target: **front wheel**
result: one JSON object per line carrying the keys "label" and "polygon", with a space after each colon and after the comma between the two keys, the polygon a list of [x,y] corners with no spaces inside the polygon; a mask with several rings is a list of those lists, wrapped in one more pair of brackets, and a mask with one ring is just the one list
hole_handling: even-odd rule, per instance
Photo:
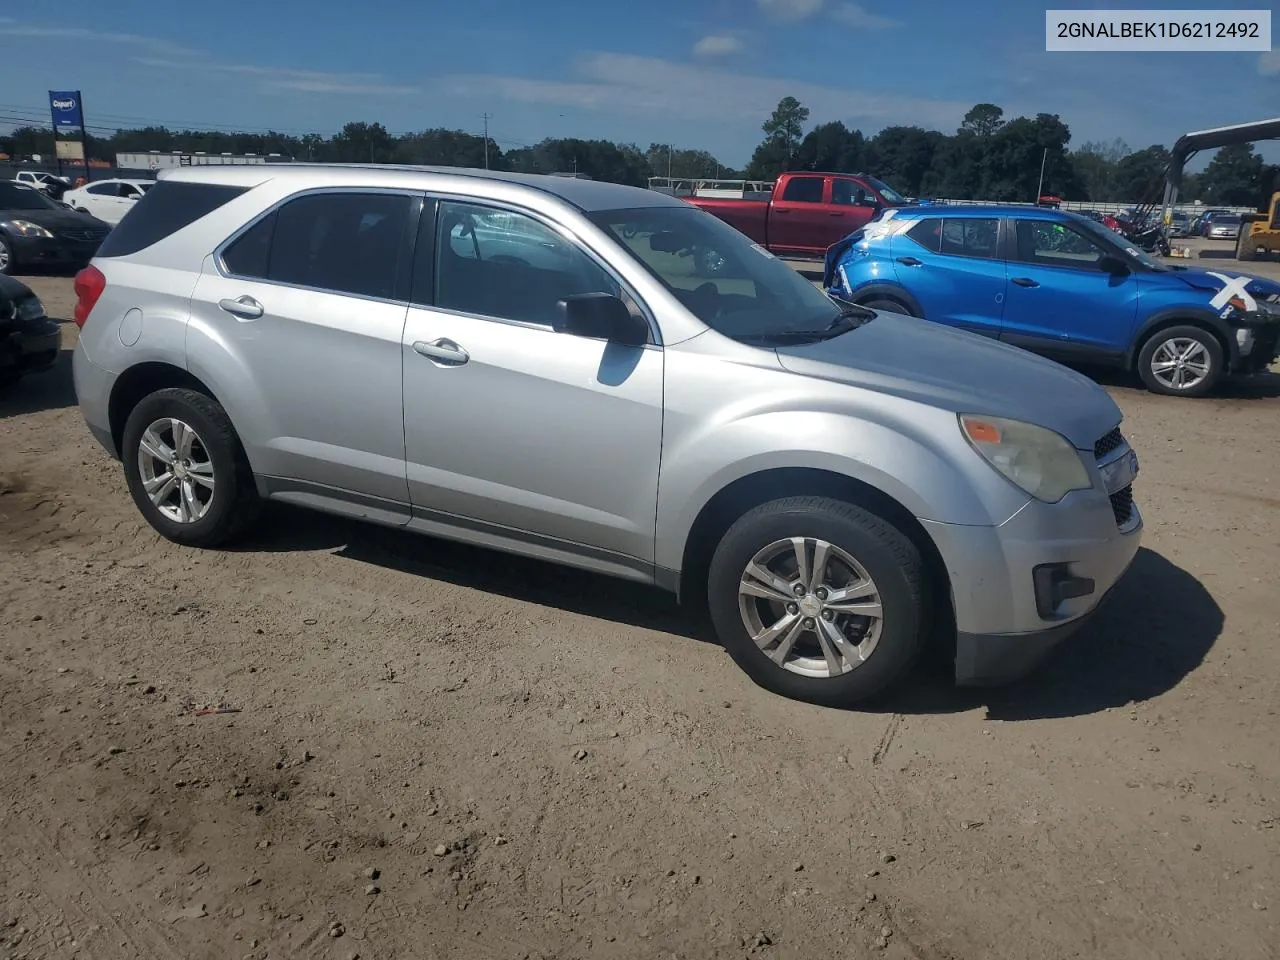
{"label": "front wheel", "polygon": [[747,512],[725,534],[712,557],[707,584],[709,611],[719,638],[737,664],[760,686],[790,698],[831,706],[849,705],[882,692],[906,675],[920,653],[930,617],[924,564],[915,545],[899,530],[871,512],[847,502],[821,497],[792,497],[766,503]]}
{"label": "front wheel", "polygon": [[8,242],[5,237],[0,236],[0,275],[9,274],[15,265],[13,254]]}
{"label": "front wheel", "polygon": [[1190,397],[1200,397],[1209,393],[1221,377],[1224,365],[1223,349],[1214,336],[1201,328],[1190,326],[1177,326],[1157,332],[1143,345],[1138,358],[1138,373],[1147,388],[1157,394]]}
{"label": "front wheel", "polygon": [[129,415],[123,434],[122,457],[128,487],[138,509],[156,531],[170,540],[190,546],[213,547],[235,538],[256,516],[261,505],[249,464],[227,414],[216,401],[202,393],[187,388],[166,388],[146,396]]}

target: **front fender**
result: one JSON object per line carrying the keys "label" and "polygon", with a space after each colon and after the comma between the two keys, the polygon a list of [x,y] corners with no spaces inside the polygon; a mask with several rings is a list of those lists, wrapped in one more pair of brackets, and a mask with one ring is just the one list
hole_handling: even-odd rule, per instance
{"label": "front fender", "polygon": [[1238,359],[1239,349],[1236,339],[1236,328],[1210,308],[1193,304],[1179,304],[1159,309],[1143,319],[1132,341],[1126,357],[1126,365],[1131,366],[1136,362],[1137,354],[1152,332],[1163,327],[1188,323],[1205,325],[1217,333],[1227,346],[1227,359],[1230,364]]}
{"label": "front fender", "polygon": [[[1011,516],[1030,499],[1001,478],[964,443],[951,413],[921,410],[924,418],[937,421],[912,435],[901,429],[836,412],[757,411],[733,420],[708,423],[704,430],[669,441],[664,450],[658,502],[656,560],[659,567],[680,570],[686,542],[695,520],[712,498],[735,481],[771,470],[793,468],[821,470],[865,483],[899,503],[917,518],[971,525],[996,525]],[[927,439],[928,428],[954,433],[954,448]],[[780,489],[779,498],[799,491]]]}

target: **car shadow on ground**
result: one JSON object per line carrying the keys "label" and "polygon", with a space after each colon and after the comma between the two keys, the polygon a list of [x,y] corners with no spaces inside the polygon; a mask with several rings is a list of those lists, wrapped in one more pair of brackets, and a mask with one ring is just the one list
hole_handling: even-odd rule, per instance
{"label": "car shadow on ground", "polygon": [[[1280,373],[1269,370],[1258,374],[1225,378],[1205,400],[1266,400],[1280,398]],[[1135,392],[1145,392],[1145,388],[1135,374],[1111,367],[1097,367],[1081,364],[1071,364],[1072,368],[1089,377],[1104,387],[1129,390]],[[1154,399],[1167,400],[1171,403],[1188,402],[1203,402],[1199,400],[1186,401],[1182,398],[1165,398],[1152,395]]]}
{"label": "car shadow on ground", "polygon": [[1226,618],[1216,601],[1200,581],[1155,551],[1143,548],[1094,618],[1027,677],[1005,686],[988,688],[957,688],[938,663],[923,666],[913,681],[874,705],[873,709],[888,713],[925,714],[964,712],[985,706],[989,718],[1009,721],[1081,716],[1151,700],[1174,688],[1201,664],[1221,633]]}
{"label": "car shadow on ground", "polygon": [[[999,688],[965,689],[955,687],[948,668],[932,658],[895,692],[853,710],[911,714],[965,712],[985,707],[991,719],[1014,720],[1078,716],[1151,699],[1170,690],[1199,665],[1221,632],[1225,617],[1214,599],[1198,580],[1157,553],[1143,548],[1096,617],[1026,679]],[[655,630],[715,645],[716,641],[705,623],[679,606],[673,597],[658,589],[510,555],[285,506],[271,506],[257,534],[236,549],[251,551],[331,550],[340,557],[585,616]]]}
{"label": "car shadow on ground", "polygon": [[72,376],[71,360],[73,351],[64,347],[54,365],[49,369],[24,375],[14,382],[0,386],[0,419],[43,411],[60,409],[76,405],[77,401]]}
{"label": "car shadow on ground", "polygon": [[233,549],[278,552],[329,550],[337,556],[409,574],[585,616],[627,624],[700,641],[716,643],[707,630],[694,622],[667,592],[649,586],[504,553],[289,506],[271,504],[253,537]]}

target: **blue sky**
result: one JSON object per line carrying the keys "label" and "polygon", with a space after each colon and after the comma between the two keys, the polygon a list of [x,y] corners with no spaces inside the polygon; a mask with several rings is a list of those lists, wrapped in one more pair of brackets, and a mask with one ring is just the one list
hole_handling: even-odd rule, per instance
{"label": "blue sky", "polygon": [[[138,125],[149,120],[174,126],[331,133],[348,120],[380,121],[395,133],[439,126],[480,131],[487,111],[492,135],[504,148],[532,143],[550,135],[706,147],[730,165],[742,165],[761,136],[759,125],[783,95],[795,95],[812,110],[811,123],[840,119],[869,133],[890,124],[911,123],[951,132],[974,102],[997,102],[1008,114],[1058,112],[1073,130],[1073,143],[1121,138],[1134,148],[1172,141],[1184,131],[1280,115],[1280,49],[1268,53],[1047,53],[1044,49],[1044,5],[1018,0],[657,0],[472,0],[450,4],[404,0],[220,0],[215,4],[145,0],[9,0],[0,7],[4,81],[0,88],[0,127],[18,118],[47,117],[47,89],[81,89],[90,125]],[[1142,7],[1140,0],[1110,4],[1057,1],[1054,7]],[[1158,7],[1213,8],[1212,0],[1186,4],[1165,0]],[[1271,143],[1262,152],[1280,162],[1280,144]],[[1265,3],[1216,3],[1224,9]]]}

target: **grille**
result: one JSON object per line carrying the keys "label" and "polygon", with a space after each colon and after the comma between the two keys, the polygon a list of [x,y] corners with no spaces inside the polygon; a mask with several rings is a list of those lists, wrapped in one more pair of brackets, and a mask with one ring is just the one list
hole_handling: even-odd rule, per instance
{"label": "grille", "polygon": [[1130,520],[1133,511],[1134,501],[1132,486],[1126,486],[1110,496],[1110,500],[1115,520],[1118,526],[1123,526]]}
{"label": "grille", "polygon": [[100,242],[106,238],[106,232],[97,230],[83,229],[73,229],[60,232],[63,239],[82,242]]}
{"label": "grille", "polygon": [[1095,459],[1101,459],[1109,453],[1123,445],[1125,441],[1119,426],[1117,426],[1097,441],[1094,446]]}

